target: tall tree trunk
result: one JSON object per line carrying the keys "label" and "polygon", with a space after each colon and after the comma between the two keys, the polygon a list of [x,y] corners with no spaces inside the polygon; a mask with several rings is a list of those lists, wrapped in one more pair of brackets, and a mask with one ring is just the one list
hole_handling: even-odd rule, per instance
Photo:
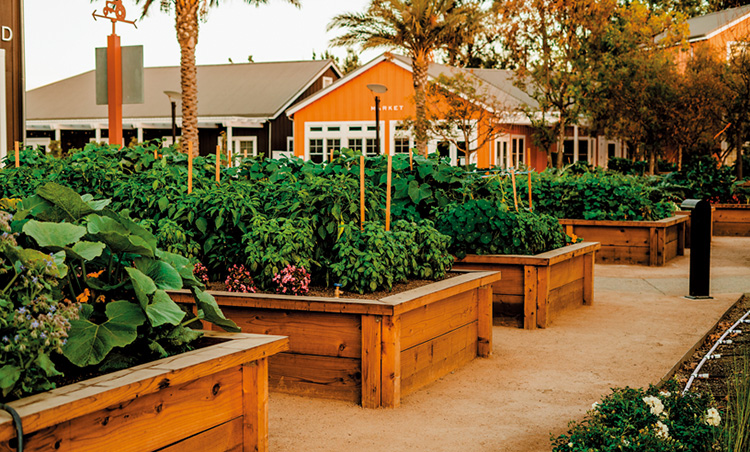
{"label": "tall tree trunk", "polygon": [[562,117],[561,113],[559,136],[558,134],[558,143],[556,159],[556,169],[563,169],[563,160],[564,150],[565,132],[566,124]]}
{"label": "tall tree trunk", "polygon": [[425,93],[427,82],[427,74],[429,63],[426,55],[414,55],[412,60],[413,82],[415,93],[415,114],[416,118],[414,126],[415,142],[418,153],[427,156],[427,144],[428,140],[427,131],[429,127],[428,121],[426,117],[426,100]]}
{"label": "tall tree trunk", "polygon": [[742,144],[738,143],[736,150],[736,174],[738,182],[744,178],[743,170],[744,172],[743,163],[743,151]]}
{"label": "tall tree trunk", "polygon": [[655,175],[656,171],[656,153],[654,149],[649,147],[648,151],[649,163],[649,167],[648,171],[649,175]]}
{"label": "tall tree trunk", "polygon": [[199,0],[175,0],[176,26],[177,36],[181,51],[182,128],[183,152],[187,152],[187,142],[192,143],[194,156],[199,155],[197,108],[197,73],[195,57],[195,53],[198,37],[199,25],[198,20]]}
{"label": "tall tree trunk", "polygon": [[682,169],[683,155],[683,150],[682,146],[679,146],[678,149],[678,171],[681,171]]}

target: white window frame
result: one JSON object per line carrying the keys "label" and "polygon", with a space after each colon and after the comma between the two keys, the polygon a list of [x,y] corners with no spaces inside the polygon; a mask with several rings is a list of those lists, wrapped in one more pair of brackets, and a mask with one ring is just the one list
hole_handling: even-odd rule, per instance
{"label": "white window frame", "polygon": [[287,152],[290,153],[292,154],[290,155],[294,155],[294,137],[292,136],[287,136]]}
{"label": "white window frame", "polygon": [[258,149],[257,136],[232,136],[232,156],[233,164],[239,164],[245,157],[244,153],[243,153],[238,150],[241,149],[241,142],[245,141],[253,143],[253,150],[252,157],[256,157],[258,154]]}
{"label": "white window frame", "polygon": [[322,88],[326,88],[331,85],[333,84],[333,77],[327,76],[323,76],[322,79]]}
{"label": "white window frame", "polygon": [[729,62],[737,52],[732,50],[736,46],[741,50],[739,51],[746,52],[750,47],[750,43],[742,41],[728,41],[726,44],[726,61]]}
{"label": "white window frame", "polygon": [[[368,130],[368,127],[374,127],[374,121],[349,121],[345,122],[309,122],[305,124],[304,160],[310,160],[309,144],[311,139],[323,139],[323,161],[329,161],[330,157],[328,153],[328,139],[340,139],[340,148],[349,148],[349,139],[362,139],[362,149],[363,155],[366,151],[366,139],[374,139],[376,135],[374,130]],[[385,131],[385,121],[380,121],[380,131],[381,153],[384,149],[383,143],[385,143],[384,139]],[[350,130],[350,127],[361,127],[361,130],[355,131]],[[312,128],[321,128],[321,131],[312,131]],[[330,130],[328,129],[338,127],[338,130]]]}
{"label": "white window frame", "polygon": [[39,146],[43,147],[45,153],[50,153],[49,147],[51,143],[52,139],[48,137],[36,137],[34,138],[26,138],[24,145],[27,146],[31,146],[34,150]]}
{"label": "white window frame", "polygon": [[[495,140],[493,151],[496,166],[500,166],[504,169],[517,168],[522,164],[527,165],[527,161],[528,157],[526,144],[528,139],[527,135],[509,134],[502,134],[499,138]],[[520,161],[515,161],[513,153],[513,147],[514,141],[517,145],[522,139],[523,145],[520,154]],[[498,150],[498,144],[505,143],[505,148],[503,151],[505,154],[502,159],[498,160],[500,156]],[[503,165],[499,165],[502,161]]]}

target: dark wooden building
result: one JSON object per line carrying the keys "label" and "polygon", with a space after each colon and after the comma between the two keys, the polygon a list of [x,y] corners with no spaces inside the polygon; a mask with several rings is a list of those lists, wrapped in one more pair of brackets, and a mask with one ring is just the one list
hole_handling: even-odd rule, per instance
{"label": "dark wooden building", "polygon": [[[293,124],[284,112],[287,108],[341,78],[342,74],[331,60],[232,64],[198,66],[198,111],[200,154],[212,154],[220,140],[230,144],[235,156],[252,155],[278,156],[293,151]],[[95,92],[95,71],[90,71],[27,92],[26,145],[49,146],[52,140],[58,140],[63,150],[83,147],[87,142],[107,140],[108,121],[106,105],[96,105]],[[180,90],[180,67],[146,68],[144,73],[145,103],[123,105],[123,129],[124,143],[161,139],[164,143],[171,144],[171,104],[166,92]],[[181,119],[177,116],[178,136]]]}
{"label": "dark wooden building", "polygon": [[24,70],[23,17],[23,0],[1,0],[0,5],[0,157],[6,156],[8,151],[13,148],[14,141],[22,141],[24,136],[24,93],[25,89]]}

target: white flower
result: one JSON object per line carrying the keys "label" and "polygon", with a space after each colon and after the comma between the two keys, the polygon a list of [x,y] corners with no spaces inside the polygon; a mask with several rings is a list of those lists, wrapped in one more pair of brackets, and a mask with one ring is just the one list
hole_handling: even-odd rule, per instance
{"label": "white flower", "polygon": [[667,391],[661,391],[660,390],[659,395],[666,398],[671,397],[671,392]]}
{"label": "white flower", "polygon": [[642,399],[650,408],[651,413],[657,416],[661,416],[664,412],[664,406],[660,399],[654,396],[648,396]]}
{"label": "white flower", "polygon": [[592,402],[591,409],[593,410],[597,410],[597,409],[599,405],[599,403],[598,402],[594,402],[593,404]]}
{"label": "white flower", "polygon": [[721,416],[716,408],[709,408],[706,415],[705,422],[708,425],[715,426],[719,426],[721,421]]}
{"label": "white flower", "polygon": [[656,436],[660,438],[667,439],[669,438],[669,430],[667,426],[660,421],[657,421],[656,426],[657,430],[656,432]]}
{"label": "white flower", "polygon": [[626,439],[623,438],[622,442],[625,447],[630,446],[630,442]]}
{"label": "white flower", "polygon": [[574,446],[575,445],[571,442],[569,442],[568,445],[569,448],[573,448]]}

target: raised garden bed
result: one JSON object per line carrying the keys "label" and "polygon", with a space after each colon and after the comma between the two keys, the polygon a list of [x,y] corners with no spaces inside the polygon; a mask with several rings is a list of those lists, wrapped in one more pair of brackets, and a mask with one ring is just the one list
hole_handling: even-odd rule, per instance
{"label": "raised garden bed", "polygon": [[713,213],[713,235],[720,236],[750,236],[750,204],[714,204],[715,211]]}
{"label": "raised garden bed", "polygon": [[[225,451],[229,450],[266,451],[268,438],[267,425],[268,357],[288,348],[288,338],[235,333],[206,332],[206,337],[215,344],[189,352],[76,383],[9,403],[18,412],[23,422],[25,451],[107,451],[175,451],[180,450]],[[16,451],[16,432],[9,415],[0,410],[0,451]]]}
{"label": "raised garden bed", "polygon": [[619,221],[597,220],[565,219],[559,220],[568,235],[574,234],[588,241],[601,242],[601,249],[596,255],[596,263],[631,264],[654,266],[662,266],[675,257],[683,255],[685,247],[685,227],[690,218],[686,216],[676,216],[656,221]]}
{"label": "raised garden bed", "polygon": [[583,305],[593,304],[594,259],[597,251],[601,247],[599,243],[583,242],[532,256],[516,255],[468,255],[453,266],[457,269],[488,270],[498,270],[502,272],[503,279],[493,284],[493,315],[523,316],[524,329],[546,328],[561,311]]}
{"label": "raised garden bed", "polygon": [[[402,397],[447,374],[479,356],[489,356],[492,345],[492,284],[500,280],[500,272],[467,272],[457,276],[379,299],[336,298],[224,292],[211,291],[226,316],[234,321],[246,332],[284,335],[290,337],[290,349],[269,359],[270,384],[272,389],[290,393],[351,401],[368,408],[399,406]],[[175,301],[189,301],[189,294],[183,290],[170,293]]]}

